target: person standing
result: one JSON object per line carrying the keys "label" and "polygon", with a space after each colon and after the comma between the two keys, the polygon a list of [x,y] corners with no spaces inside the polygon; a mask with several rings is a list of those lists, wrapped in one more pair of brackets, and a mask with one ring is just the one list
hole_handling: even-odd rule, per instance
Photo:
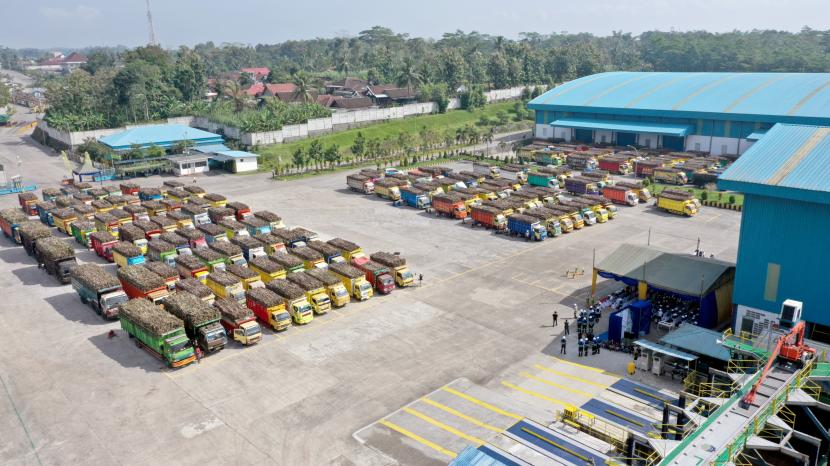
{"label": "person standing", "polygon": [[556,327],[558,323],[558,312],[556,311],[554,311],[552,315],[553,322],[553,326]]}
{"label": "person standing", "polygon": [[564,335],[569,335],[569,323],[567,319],[564,322]]}
{"label": "person standing", "polygon": [[567,354],[566,349],[566,337],[562,335],[561,342],[560,354]]}

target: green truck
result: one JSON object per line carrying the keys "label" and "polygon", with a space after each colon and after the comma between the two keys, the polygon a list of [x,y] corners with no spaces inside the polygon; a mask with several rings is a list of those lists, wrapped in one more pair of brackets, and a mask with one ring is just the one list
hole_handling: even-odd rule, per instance
{"label": "green truck", "polygon": [[223,349],[227,343],[227,336],[224,328],[220,323],[221,315],[219,310],[193,295],[189,293],[176,293],[164,298],[163,304],[166,311],[184,321],[184,326],[187,336],[196,342],[204,352],[217,352]]}
{"label": "green truck", "polygon": [[196,360],[194,350],[185,332],[183,321],[164,311],[145,298],[131,299],[120,306],[118,314],[122,328],[130,337],[136,339],[136,345],[146,350],[152,355],[165,361],[169,367],[182,367]]}

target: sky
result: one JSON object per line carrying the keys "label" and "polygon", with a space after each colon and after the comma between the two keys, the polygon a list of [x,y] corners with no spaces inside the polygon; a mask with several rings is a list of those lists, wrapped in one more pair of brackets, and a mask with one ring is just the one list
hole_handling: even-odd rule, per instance
{"label": "sky", "polygon": [[[202,42],[256,44],[319,37],[352,36],[374,25],[382,25],[413,36],[439,38],[442,33],[458,30],[479,32],[515,38],[522,32],[587,32],[606,36],[615,30],[636,33],[648,30],[706,30],[715,32],[758,29],[799,30],[804,26],[824,30],[830,29],[830,2],[826,0],[450,0],[385,1],[353,0],[346,1],[326,0],[291,2],[284,0],[150,0],[157,38],[162,46],[170,48]],[[138,46],[148,42],[145,0],[0,0],[0,9],[6,19],[0,29],[0,46],[15,48],[65,48],[112,45]]]}

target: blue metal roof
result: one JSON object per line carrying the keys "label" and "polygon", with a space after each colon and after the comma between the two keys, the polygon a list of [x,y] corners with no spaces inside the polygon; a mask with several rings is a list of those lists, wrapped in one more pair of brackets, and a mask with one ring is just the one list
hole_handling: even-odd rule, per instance
{"label": "blue metal roof", "polygon": [[133,128],[113,135],[101,137],[99,141],[115,150],[129,150],[134,144],[146,148],[154,145],[166,148],[172,147],[184,140],[191,141],[194,145],[215,144],[221,144],[225,141],[222,136],[185,125],[171,124],[167,125],[152,125]]}
{"label": "blue metal roof", "polygon": [[598,120],[567,118],[563,118],[550,123],[551,126],[582,129],[605,130],[619,132],[627,132],[648,133],[675,136],[686,136],[692,129],[691,125],[660,123],[653,123],[632,121],[614,120]]}
{"label": "blue metal roof", "polygon": [[754,144],[719,177],[718,184],[720,188],[752,194],[810,202],[825,203],[830,204],[830,127],[783,124],[775,124],[759,141]]}
{"label": "blue metal roof", "polygon": [[723,118],[726,113],[731,120],[787,122],[797,123],[809,119],[830,119],[830,73],[681,73],[659,72],[609,72],[583,77],[554,88],[534,99],[528,105],[529,109],[574,112],[583,112],[643,115],[667,115],[692,118]]}
{"label": "blue metal roof", "polygon": [[756,141],[761,139],[766,133],[766,131],[757,131],[759,132],[754,132],[750,134],[746,137],[747,140]]}

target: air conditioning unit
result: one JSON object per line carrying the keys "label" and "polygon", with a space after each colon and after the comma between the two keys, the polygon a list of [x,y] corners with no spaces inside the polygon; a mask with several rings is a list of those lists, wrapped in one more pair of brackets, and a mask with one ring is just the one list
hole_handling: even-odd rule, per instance
{"label": "air conditioning unit", "polygon": [[803,303],[795,300],[788,299],[783,302],[779,318],[780,326],[783,328],[790,328],[801,320]]}

